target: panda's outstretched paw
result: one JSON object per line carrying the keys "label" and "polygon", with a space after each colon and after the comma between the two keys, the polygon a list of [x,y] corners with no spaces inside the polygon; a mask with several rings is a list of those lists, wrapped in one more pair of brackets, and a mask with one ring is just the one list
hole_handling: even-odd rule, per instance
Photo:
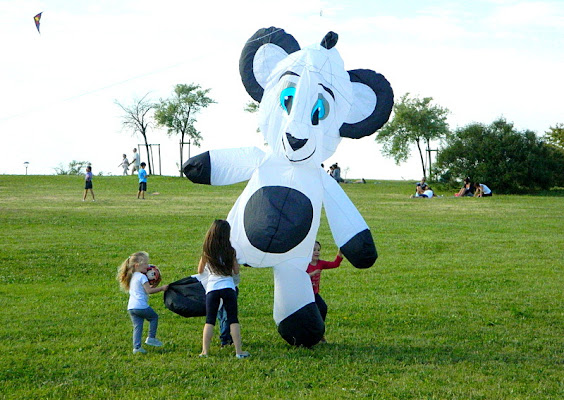
{"label": "panda's outstretched paw", "polygon": [[371,233],[369,229],[365,229],[357,234],[344,245],[340,249],[343,254],[352,265],[357,268],[368,268],[373,265],[377,258],[377,253]]}

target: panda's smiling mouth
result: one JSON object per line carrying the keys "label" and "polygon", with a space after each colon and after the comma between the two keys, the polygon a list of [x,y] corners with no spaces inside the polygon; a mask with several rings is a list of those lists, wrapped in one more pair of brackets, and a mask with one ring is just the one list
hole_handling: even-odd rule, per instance
{"label": "panda's smiling mouth", "polygon": [[315,153],[315,149],[314,149],[311,154],[304,158],[299,160],[294,160],[290,159],[286,154],[286,156],[290,162],[299,162],[304,161],[310,158]]}
{"label": "panda's smiling mouth", "polygon": [[[286,132],[286,136],[289,144],[293,151],[297,151],[305,146],[308,140],[309,139],[298,139],[294,137],[290,134]],[[304,161],[312,157],[316,150],[316,146],[311,153],[306,157],[298,160],[294,160],[290,158],[287,154],[285,154],[286,158],[291,162],[299,162]],[[283,138],[282,140],[282,144],[285,151],[286,153],[286,146]]]}

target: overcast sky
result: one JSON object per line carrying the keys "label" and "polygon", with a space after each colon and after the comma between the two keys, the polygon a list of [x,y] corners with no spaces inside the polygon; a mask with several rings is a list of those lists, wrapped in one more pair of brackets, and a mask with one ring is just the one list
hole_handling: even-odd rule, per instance
{"label": "overcast sky", "polygon": [[[398,100],[405,92],[422,97],[433,97],[436,103],[451,110],[448,121],[452,129],[473,122],[489,123],[502,115],[519,129],[531,129],[541,136],[551,126],[564,121],[564,77],[564,2],[560,0],[536,1],[500,0],[343,1],[271,0],[196,2],[161,0],[157,2],[141,0],[43,1],[0,0],[0,37],[2,48],[0,67],[0,174],[25,174],[24,162],[29,161],[29,174],[53,174],[60,164],[66,166],[71,160],[90,161],[96,173],[119,175],[123,152],[131,158],[132,150],[143,139],[121,129],[122,112],[115,101],[128,105],[147,93],[154,100],[168,97],[176,84],[193,82],[211,90],[210,95],[217,103],[200,112],[196,126],[205,138],[200,149],[192,148],[192,155],[217,148],[263,145],[262,137],[256,133],[256,117],[242,110],[249,99],[238,74],[239,55],[247,39],[260,27],[278,26],[294,36],[302,47],[319,42],[330,29],[339,34],[338,48],[347,69],[370,68],[387,76]],[[373,136],[359,140],[344,139],[334,156],[324,164],[338,161],[349,178],[396,179],[419,179],[421,171],[415,148],[409,162],[398,166],[382,156]],[[178,138],[169,139],[163,130],[150,130],[148,142],[161,144],[162,174],[177,174]],[[42,11],[41,35],[36,30],[32,16]]]}

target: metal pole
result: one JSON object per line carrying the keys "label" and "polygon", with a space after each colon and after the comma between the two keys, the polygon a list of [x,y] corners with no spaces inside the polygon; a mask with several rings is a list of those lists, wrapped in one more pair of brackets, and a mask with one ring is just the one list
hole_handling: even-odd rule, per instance
{"label": "metal pole", "polygon": [[153,146],[152,148],[153,144],[149,145],[151,161],[151,166],[154,167],[154,161],[153,150]]}
{"label": "metal pole", "polygon": [[431,166],[432,168],[431,161],[431,151],[428,143],[427,150],[429,165],[429,179],[432,180],[431,171]]}
{"label": "metal pole", "polygon": [[431,179],[431,166],[432,156],[432,152],[438,152],[438,149],[429,149],[428,147],[427,151],[429,156],[429,176]]}

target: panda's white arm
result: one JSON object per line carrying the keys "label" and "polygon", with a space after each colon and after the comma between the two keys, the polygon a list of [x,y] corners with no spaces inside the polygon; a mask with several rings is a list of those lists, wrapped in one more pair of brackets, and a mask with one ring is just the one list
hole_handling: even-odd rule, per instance
{"label": "panda's white arm", "polygon": [[248,180],[264,158],[265,153],[256,147],[247,147],[243,148],[212,150],[191,158],[183,165],[183,171],[187,178],[195,183],[217,185],[228,185]]}
{"label": "panda's white arm", "polygon": [[367,268],[373,265],[377,257],[376,249],[369,228],[357,209],[339,185],[329,174],[321,173],[324,192],[323,204],[332,234],[335,242],[342,252],[352,265],[358,268]]}

